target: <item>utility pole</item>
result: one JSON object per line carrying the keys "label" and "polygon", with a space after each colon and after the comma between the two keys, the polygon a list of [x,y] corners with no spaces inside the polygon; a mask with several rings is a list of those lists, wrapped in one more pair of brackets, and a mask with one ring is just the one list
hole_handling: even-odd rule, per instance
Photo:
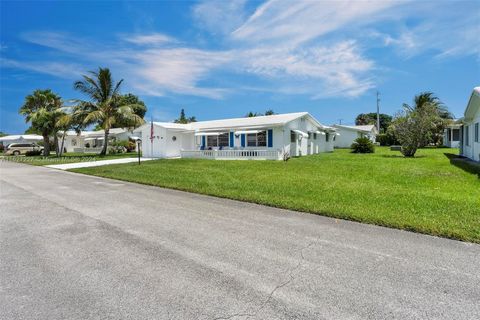
{"label": "utility pole", "polygon": [[343,119],[338,119],[340,126],[342,123]]}
{"label": "utility pole", "polygon": [[377,111],[377,132],[380,133],[380,115],[379,106],[380,100],[379,96],[380,94],[377,90],[376,95]]}

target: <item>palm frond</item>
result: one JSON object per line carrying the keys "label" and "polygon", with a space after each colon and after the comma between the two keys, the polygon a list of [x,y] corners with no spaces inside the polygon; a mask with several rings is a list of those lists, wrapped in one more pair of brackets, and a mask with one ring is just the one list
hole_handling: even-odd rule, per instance
{"label": "palm frond", "polygon": [[96,110],[89,112],[85,117],[83,121],[83,122],[85,125],[92,124],[92,123],[104,121],[105,117],[105,114],[100,110]]}

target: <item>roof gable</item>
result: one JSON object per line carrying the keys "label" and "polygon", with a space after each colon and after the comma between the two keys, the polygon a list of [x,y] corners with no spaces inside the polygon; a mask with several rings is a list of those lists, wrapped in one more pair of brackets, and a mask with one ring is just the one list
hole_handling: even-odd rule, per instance
{"label": "roof gable", "polygon": [[464,115],[465,120],[468,121],[472,119],[474,119],[473,118],[480,108],[480,87],[475,87],[473,90],[466,108]]}
{"label": "roof gable", "polygon": [[354,131],[369,132],[369,133],[373,131],[373,132],[377,133],[377,131],[375,125],[360,125],[356,126],[340,125],[334,125],[334,127],[341,129],[345,129]]}

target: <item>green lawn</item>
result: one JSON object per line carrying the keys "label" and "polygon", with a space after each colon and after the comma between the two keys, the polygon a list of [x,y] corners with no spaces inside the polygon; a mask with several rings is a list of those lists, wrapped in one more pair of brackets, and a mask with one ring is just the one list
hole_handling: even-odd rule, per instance
{"label": "green lawn", "polygon": [[94,161],[123,158],[137,157],[137,153],[108,154],[103,156],[97,154],[75,153],[65,153],[62,157],[58,157],[52,153],[49,157],[39,156],[4,156],[2,160],[18,162],[28,164],[41,166],[46,165],[50,165],[81,162]]}
{"label": "green lawn", "polygon": [[423,149],[418,151],[417,157],[412,159],[404,158],[399,153],[380,146],[374,154],[354,154],[344,150],[292,159],[285,163],[280,161],[224,161],[189,159],[162,160],[146,162],[141,165],[133,164],[112,165],[71,170],[76,172],[223,197],[313,213],[345,219],[387,226],[441,236],[480,243],[480,171],[478,167],[462,163],[454,159],[457,149]]}

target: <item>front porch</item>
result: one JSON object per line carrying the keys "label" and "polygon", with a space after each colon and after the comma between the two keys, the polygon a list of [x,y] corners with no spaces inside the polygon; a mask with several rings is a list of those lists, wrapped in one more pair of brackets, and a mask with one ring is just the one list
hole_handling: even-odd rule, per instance
{"label": "front porch", "polygon": [[181,158],[195,158],[206,159],[229,160],[282,160],[282,153],[280,150],[260,149],[229,149],[225,150],[181,150]]}

